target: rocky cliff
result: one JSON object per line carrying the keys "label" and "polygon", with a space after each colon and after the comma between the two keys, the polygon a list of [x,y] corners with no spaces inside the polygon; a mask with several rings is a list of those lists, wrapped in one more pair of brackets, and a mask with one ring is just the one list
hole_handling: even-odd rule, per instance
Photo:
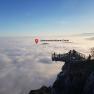
{"label": "rocky cliff", "polygon": [[51,87],[42,86],[40,89],[36,90],[32,90],[28,93],[31,94],[51,94]]}
{"label": "rocky cliff", "polygon": [[58,75],[56,80],[53,84],[51,88],[47,87],[45,87],[45,86],[37,90],[31,90],[29,94],[94,94],[94,60],[87,60],[86,62],[72,63],[65,63],[65,64],[62,68],[61,72]]}

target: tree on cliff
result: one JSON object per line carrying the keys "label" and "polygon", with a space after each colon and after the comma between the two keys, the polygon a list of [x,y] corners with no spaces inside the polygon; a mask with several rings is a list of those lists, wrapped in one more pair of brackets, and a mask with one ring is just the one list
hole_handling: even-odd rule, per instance
{"label": "tree on cliff", "polygon": [[94,59],[94,47],[92,48],[91,49],[91,55]]}

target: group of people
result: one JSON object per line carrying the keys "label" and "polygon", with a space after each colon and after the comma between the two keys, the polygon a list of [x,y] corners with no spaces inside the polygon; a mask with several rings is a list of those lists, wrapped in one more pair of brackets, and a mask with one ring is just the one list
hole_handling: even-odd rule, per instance
{"label": "group of people", "polygon": [[74,50],[70,50],[68,53],[62,54],[56,54],[55,51],[52,55],[52,61],[59,61],[72,62],[82,61],[87,60],[91,60],[91,57],[93,56],[89,55],[87,59],[86,59],[85,55],[82,54]]}
{"label": "group of people", "polygon": [[[65,61],[70,62],[77,61],[81,61],[85,59],[85,56],[83,54],[79,53],[78,52],[74,50],[70,50],[68,53],[62,54],[56,54],[55,51],[52,55],[52,60],[55,61]],[[88,59],[91,59],[91,56],[89,55]]]}

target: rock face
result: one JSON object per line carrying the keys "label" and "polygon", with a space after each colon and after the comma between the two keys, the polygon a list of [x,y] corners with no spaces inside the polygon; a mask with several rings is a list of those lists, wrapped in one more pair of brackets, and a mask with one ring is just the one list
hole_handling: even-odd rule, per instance
{"label": "rock face", "polygon": [[51,88],[50,87],[42,86],[40,89],[36,90],[31,90],[29,94],[50,94],[51,92]]}
{"label": "rock face", "polygon": [[88,61],[86,62],[73,63],[65,64],[62,69],[62,70],[57,77],[57,79],[54,83],[52,89],[52,93],[55,94],[94,94],[94,61]]}
{"label": "rock face", "polygon": [[30,94],[94,94],[94,60],[87,60],[86,62],[72,63],[64,63],[66,64],[62,67],[62,71],[58,74],[56,81],[53,84],[51,88],[43,87],[38,90],[34,90],[29,93]]}

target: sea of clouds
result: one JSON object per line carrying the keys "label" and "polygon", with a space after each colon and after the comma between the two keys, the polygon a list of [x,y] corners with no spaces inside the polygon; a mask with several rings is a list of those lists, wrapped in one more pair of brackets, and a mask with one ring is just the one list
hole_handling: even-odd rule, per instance
{"label": "sea of clouds", "polygon": [[[48,85],[46,86],[52,85],[55,80],[58,73],[60,72],[62,67],[64,63],[62,62],[57,62],[59,63],[53,62],[51,60],[51,54],[55,51],[58,53],[62,53],[66,52],[71,49],[77,49],[77,50],[86,54],[87,53],[89,53],[88,50],[89,47],[92,47],[92,43],[94,43],[94,40],[90,45],[90,42],[88,46],[86,45],[88,44],[82,41],[78,42],[78,39],[72,40],[72,38],[69,39],[73,42],[71,43],[52,43],[45,45],[44,45],[41,43],[40,43],[36,45],[34,41],[34,37],[16,37],[14,38],[0,38],[0,94],[28,94],[31,89],[37,89],[41,87],[43,85]],[[86,44],[83,44],[84,43]]]}

